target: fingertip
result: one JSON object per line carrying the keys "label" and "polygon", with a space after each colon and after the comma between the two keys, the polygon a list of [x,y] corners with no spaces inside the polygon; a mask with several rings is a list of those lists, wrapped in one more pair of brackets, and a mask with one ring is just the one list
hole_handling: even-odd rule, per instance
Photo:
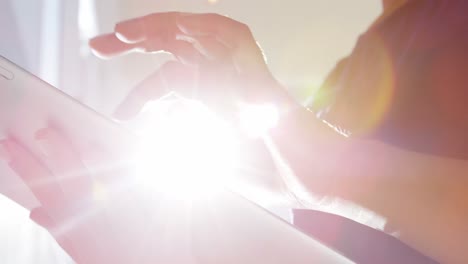
{"label": "fingertip", "polygon": [[146,34],[144,24],[142,19],[138,18],[117,23],[116,26],[115,24],[114,30],[116,37],[123,42],[131,44],[143,41],[146,39]]}
{"label": "fingertip", "polygon": [[91,49],[91,53],[96,57],[103,60],[108,60],[112,58],[114,56],[106,54],[105,53],[101,53],[101,52],[94,49]]}
{"label": "fingertip", "polygon": [[24,150],[15,140],[11,139],[5,139],[0,142],[4,152],[3,155],[5,155],[5,161],[12,165],[13,161],[24,154]]}
{"label": "fingertip", "polygon": [[90,48],[93,55],[101,59],[108,59],[108,56],[105,56],[102,52],[102,35],[93,38],[88,41],[88,45]]}
{"label": "fingertip", "polygon": [[99,36],[95,36],[97,37],[94,37],[88,40],[88,46],[90,46],[92,48],[94,44],[94,43]]}
{"label": "fingertip", "polygon": [[97,44],[95,40],[90,40],[89,42],[89,46],[91,50],[91,53],[96,57],[103,60],[107,60],[111,58],[112,56],[103,51],[98,42]]}
{"label": "fingertip", "polygon": [[[163,81],[161,78],[161,70],[159,70],[149,76],[141,82],[134,88],[129,92],[123,100],[117,107],[113,114],[113,117],[119,120],[125,121],[137,116],[143,108],[147,102],[148,102],[163,95],[158,93],[156,88],[161,86]],[[170,64],[170,62],[166,62],[166,64]]]}
{"label": "fingertip", "polygon": [[101,38],[102,40],[102,35],[100,35],[95,37],[94,37],[88,40],[88,46],[92,49],[94,50],[99,49],[100,45],[100,41],[102,41]]}
{"label": "fingertip", "polygon": [[52,221],[50,217],[45,212],[43,208],[42,207],[38,207],[31,210],[30,215],[31,216],[29,216],[31,220],[40,226],[45,227],[43,228],[49,229],[53,226]]}
{"label": "fingertip", "polygon": [[[31,210],[30,215],[30,219],[35,223],[40,226],[44,228],[55,238],[58,243],[73,259],[78,260],[80,259],[75,250],[72,243],[66,237],[59,233],[57,233],[57,228],[59,227],[56,221],[53,220],[49,215],[42,207],[38,207]],[[79,261],[77,263],[83,263],[85,262]]]}
{"label": "fingertip", "polygon": [[117,37],[115,33],[111,33],[109,34],[101,35],[96,37],[89,40],[89,45],[93,54],[99,58],[103,59],[107,59],[133,51],[138,48],[138,44],[131,44],[123,42],[119,39]]}

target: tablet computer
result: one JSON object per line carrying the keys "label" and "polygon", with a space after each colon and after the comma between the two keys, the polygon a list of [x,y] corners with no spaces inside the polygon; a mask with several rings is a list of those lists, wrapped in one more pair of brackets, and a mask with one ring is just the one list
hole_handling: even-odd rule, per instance
{"label": "tablet computer", "polygon": [[[134,138],[131,131],[82,104],[73,98],[35,76],[3,57],[0,57],[0,138],[12,137],[35,154],[40,154],[38,146],[35,142],[35,133],[42,128],[53,126],[61,130],[73,140],[77,147],[87,145],[94,146],[98,145],[113,153],[122,152],[124,147],[129,147]],[[20,178],[13,173],[6,164],[0,161],[0,192],[27,209],[38,207],[38,202]]]}
{"label": "tablet computer", "polygon": [[[191,252],[196,256],[196,263],[347,263],[352,262],[299,231],[291,225],[260,207],[230,191],[224,190],[210,204],[199,204],[189,226],[192,246]],[[12,136],[26,146],[33,152],[40,153],[34,141],[34,133],[39,129],[53,124],[75,139],[75,138],[88,144],[97,144],[111,151],[119,152],[130,147],[135,138],[133,133],[82,104],[4,58],[0,56],[0,132],[5,136]],[[40,205],[19,176],[15,175],[4,163],[0,166],[0,192],[29,210]],[[168,218],[167,212],[155,212],[159,215]],[[173,246],[178,247],[177,240]]]}

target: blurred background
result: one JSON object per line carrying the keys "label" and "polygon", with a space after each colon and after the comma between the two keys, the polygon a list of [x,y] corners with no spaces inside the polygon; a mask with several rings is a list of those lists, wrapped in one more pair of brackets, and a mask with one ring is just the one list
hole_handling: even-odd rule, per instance
{"label": "blurred background", "polygon": [[[304,103],[322,81],[338,60],[350,53],[356,39],[371,23],[381,10],[381,0],[293,0],[289,1],[271,0],[76,0],[0,0],[0,54],[100,112],[110,114],[121,99],[132,87],[166,60],[170,59],[170,55],[151,55],[135,54],[104,62],[94,57],[87,46],[88,39],[100,33],[112,31],[115,23],[121,20],[154,12],[173,11],[200,12],[214,12],[224,14],[248,24],[266,54],[270,68],[279,81],[289,88]],[[0,263],[67,263],[71,262],[45,231],[32,224],[28,219],[28,212],[0,195]]]}

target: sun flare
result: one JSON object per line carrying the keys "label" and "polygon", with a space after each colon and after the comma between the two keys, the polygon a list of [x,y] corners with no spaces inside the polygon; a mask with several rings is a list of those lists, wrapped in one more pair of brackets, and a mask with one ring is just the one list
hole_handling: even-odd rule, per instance
{"label": "sun flare", "polygon": [[[240,154],[238,148],[240,138],[236,134],[231,126],[201,104],[197,102],[178,99],[164,103],[159,102],[148,105],[137,125],[140,138],[134,157],[136,170],[134,174],[140,184],[151,191],[161,192],[165,195],[173,196],[178,199],[193,199],[200,196],[205,196],[216,192],[227,185],[234,179],[237,169],[243,164],[238,164]],[[260,135],[262,130],[270,128],[275,124],[277,117],[277,111],[271,106],[246,106],[240,116],[241,125],[249,135]]]}
{"label": "sun flare", "polygon": [[215,189],[219,189],[225,184],[224,180],[232,176],[235,169],[237,158],[236,144],[237,140],[229,126],[200,104],[175,101],[165,106],[157,105],[146,108],[144,121],[139,127],[140,141],[135,156],[137,170],[135,174],[141,184],[148,188],[179,197],[187,196],[191,197],[199,195],[204,195]]}

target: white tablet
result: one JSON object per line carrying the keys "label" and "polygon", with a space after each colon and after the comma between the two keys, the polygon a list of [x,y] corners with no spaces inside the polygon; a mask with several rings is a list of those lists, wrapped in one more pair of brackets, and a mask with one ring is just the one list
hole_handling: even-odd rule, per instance
{"label": "white tablet", "polygon": [[[0,137],[13,137],[33,152],[37,154],[39,150],[34,139],[34,134],[40,129],[49,126],[53,126],[62,130],[73,139],[78,139],[81,141],[72,143],[80,144],[99,145],[113,152],[122,151],[123,147],[127,146],[132,139],[132,133],[119,125],[80,103],[64,93],[4,58],[0,56]],[[27,209],[31,209],[38,206],[38,202],[23,182],[4,163],[0,162],[0,193],[8,197]]]}
{"label": "white tablet", "polygon": [[[251,202],[229,191],[224,191],[212,204],[197,207],[198,213],[190,224],[193,246],[192,251],[199,263],[293,263],[297,264],[324,263],[351,263],[350,261],[296,229],[291,225]],[[121,151],[129,146],[135,138],[132,133],[110,120],[90,109],[4,58],[0,56],[0,131],[5,136],[12,136],[35,152],[39,151],[33,141],[35,131],[51,124],[58,126],[72,137],[92,144],[96,143],[112,151]],[[24,207],[30,209],[39,205],[37,201],[22,180],[10,170],[6,164],[0,164],[0,192]],[[163,218],[171,217],[163,212],[155,212]],[[179,246],[175,241],[175,250]]]}

